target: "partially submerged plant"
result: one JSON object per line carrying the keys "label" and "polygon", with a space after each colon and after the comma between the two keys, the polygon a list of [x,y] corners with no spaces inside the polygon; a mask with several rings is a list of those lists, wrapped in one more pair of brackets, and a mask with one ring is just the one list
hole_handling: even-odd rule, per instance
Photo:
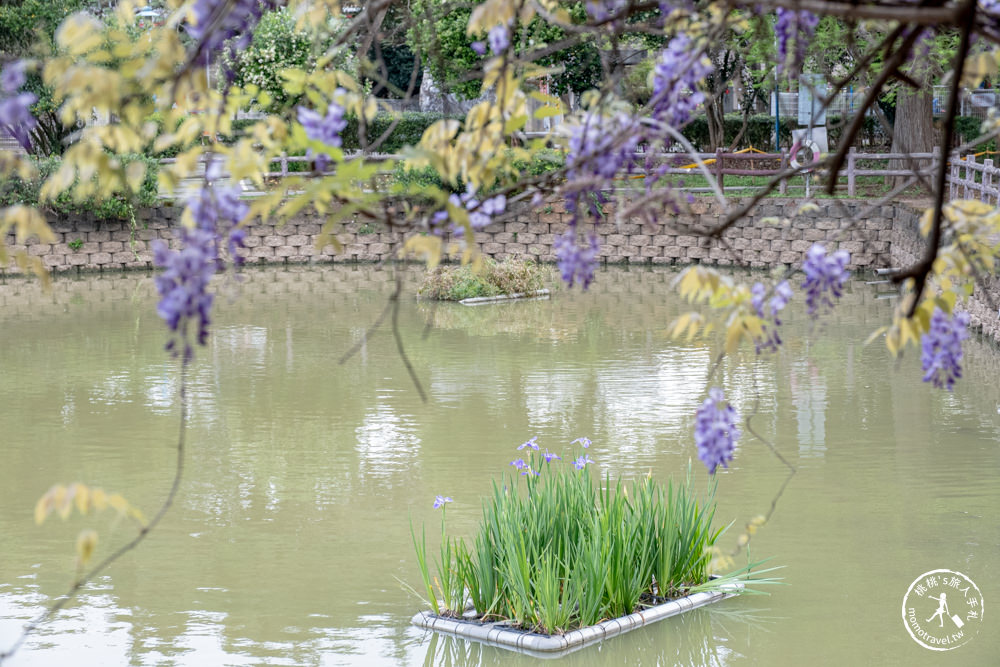
{"label": "partially submerged plant", "polygon": [[487,258],[477,267],[470,264],[458,266],[440,266],[428,273],[418,290],[422,297],[433,299],[457,301],[468,298],[530,293],[544,288],[550,278],[551,270],[529,259],[510,257],[500,262]]}
{"label": "partially submerged plant", "polygon": [[[693,491],[690,467],[685,484],[660,484],[650,477],[628,484],[605,477],[602,489],[596,486],[589,471],[595,464],[587,453],[563,460],[539,448],[534,437],[517,449],[530,448],[526,456],[516,458],[483,506],[482,526],[469,547],[463,539],[446,535],[442,515],[442,545],[434,577],[427,563],[425,538],[413,536],[425,591],[435,614],[452,617],[473,616],[480,621],[505,620],[518,628],[555,635],[624,615],[696,591],[720,587],[746,575],[758,562],[721,578],[713,578],[710,567],[715,544],[724,529],[713,529],[715,481],[702,503]],[[573,441],[589,448],[589,439]]]}

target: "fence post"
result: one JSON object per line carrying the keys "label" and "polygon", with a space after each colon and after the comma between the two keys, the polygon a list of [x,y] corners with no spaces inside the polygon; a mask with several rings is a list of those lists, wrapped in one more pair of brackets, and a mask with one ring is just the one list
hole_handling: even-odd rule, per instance
{"label": "fence post", "polygon": [[716,178],[720,190],[724,195],[724,179],[723,162],[722,157],[723,153],[721,148],[716,148]]}
{"label": "fence post", "polygon": [[959,171],[960,167],[957,160],[950,160],[950,180],[949,199],[956,199],[957,187],[957,183],[960,173]]}
{"label": "fence post", "polygon": [[970,165],[975,163],[975,154],[970,154],[965,157],[965,171],[963,185],[963,199],[969,199],[970,186],[974,190],[975,173]]}
{"label": "fence post", "polygon": [[[780,169],[783,173],[788,167],[788,155],[785,149],[781,149]],[[787,192],[787,178],[783,178],[780,182],[779,187],[779,193],[784,196]]]}
{"label": "fence post", "polygon": [[848,153],[847,160],[848,197],[855,197],[856,187],[855,189],[856,181],[855,171],[856,159],[856,147],[851,146]]}
{"label": "fence post", "polygon": [[[983,165],[982,187],[980,201],[988,203],[992,197],[993,159],[985,159]],[[987,193],[989,189],[990,194]]]}
{"label": "fence post", "polygon": [[280,156],[280,160],[281,174],[282,178],[286,178],[288,175],[288,156],[286,151],[282,151]]}

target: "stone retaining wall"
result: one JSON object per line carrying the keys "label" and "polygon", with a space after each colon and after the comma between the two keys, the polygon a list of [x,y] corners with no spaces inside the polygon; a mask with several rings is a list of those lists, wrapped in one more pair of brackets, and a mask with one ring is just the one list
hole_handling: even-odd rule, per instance
{"label": "stone retaining wall", "polygon": [[[751,214],[722,234],[723,244],[695,233],[713,228],[722,220],[721,209],[714,201],[698,200],[691,205],[691,212],[668,219],[655,228],[635,221],[618,221],[610,205],[606,211],[608,221],[598,226],[601,260],[608,263],[665,264],[703,262],[724,265],[741,263],[754,267],[801,263],[807,250],[816,240],[852,253],[852,268],[885,267],[891,265],[891,243],[896,207],[884,205],[876,215],[851,228],[851,217],[861,203],[838,201],[819,204],[819,211],[796,215],[797,203],[790,200],[768,200]],[[182,211],[177,207],[139,210],[134,229],[125,221],[94,220],[85,216],[70,216],[51,222],[58,241],[45,245],[32,238],[21,247],[9,236],[7,245],[41,257],[50,270],[115,270],[151,267],[150,242],[156,239],[172,240]],[[246,255],[248,263],[287,263],[365,261],[382,261],[395,257],[402,236],[363,222],[349,222],[336,235],[343,247],[339,253],[331,246],[319,249],[314,246],[324,219],[314,214],[302,213],[280,226],[257,222],[248,228]],[[525,206],[512,212],[507,218],[475,233],[484,253],[498,259],[514,255],[531,257],[543,262],[555,262],[553,241],[566,231],[569,217],[558,202],[533,209]]]}
{"label": "stone retaining wall", "polygon": [[[973,294],[964,304],[970,315],[971,324],[994,343],[1000,343],[1000,280],[996,276],[986,276],[976,284]],[[890,259],[894,267],[905,267],[913,265],[923,256],[926,241],[919,235],[919,225],[922,211],[914,206],[897,206],[897,216],[891,244]]]}
{"label": "stone retaining wall", "polygon": [[[820,203],[816,211],[800,214],[795,200],[767,199],[754,212],[722,234],[723,243],[695,234],[720,224],[723,212],[713,200],[701,199],[694,202],[689,213],[666,220],[656,230],[629,220],[619,223],[611,206],[606,211],[608,221],[599,225],[600,256],[604,262],[636,264],[686,264],[699,262],[723,265],[743,264],[758,268],[800,264],[814,241],[851,252],[853,270],[909,266],[923,253],[923,241],[917,232],[921,207],[906,202],[879,207],[876,214],[855,224],[852,216],[867,203],[860,201],[830,200]],[[19,247],[11,234],[6,240],[11,250],[26,249],[29,254],[40,257],[52,271],[104,271],[152,267],[151,241],[164,238],[173,244],[182,209],[169,206],[138,211],[134,229],[125,221],[96,220],[76,214],[51,222],[57,243],[43,244],[32,238]],[[303,213],[282,226],[256,223],[249,227],[245,253],[248,263],[377,262],[394,258],[402,238],[399,233],[388,232],[362,222],[349,222],[336,234],[343,247],[339,253],[331,246],[318,249],[314,246],[324,220],[315,214]],[[483,251],[498,260],[512,255],[529,256],[543,262],[555,262],[553,243],[567,229],[568,215],[558,202],[534,208],[524,207],[513,211],[508,218],[475,233]],[[974,325],[995,342],[1000,342],[1000,278],[986,278],[967,304]],[[17,267],[12,264],[7,271],[17,273]]]}

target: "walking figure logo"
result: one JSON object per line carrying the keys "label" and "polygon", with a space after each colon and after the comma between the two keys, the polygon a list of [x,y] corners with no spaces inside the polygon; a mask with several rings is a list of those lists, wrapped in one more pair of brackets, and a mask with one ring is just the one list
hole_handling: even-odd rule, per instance
{"label": "walking figure logo", "polygon": [[911,584],[903,600],[902,611],[903,622],[910,635],[917,643],[931,650],[941,651],[954,649],[964,644],[977,634],[982,623],[984,606],[981,592],[972,580],[959,572],[941,569],[924,573]]}

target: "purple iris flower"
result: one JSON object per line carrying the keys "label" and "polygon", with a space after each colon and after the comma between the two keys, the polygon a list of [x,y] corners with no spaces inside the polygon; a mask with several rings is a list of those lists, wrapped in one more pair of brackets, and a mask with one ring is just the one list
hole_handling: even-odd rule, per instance
{"label": "purple iris flower", "polygon": [[561,457],[554,453],[550,453],[547,449],[543,455],[546,462],[549,463],[553,460],[561,460]]}
{"label": "purple iris flower", "polygon": [[583,455],[574,460],[573,465],[578,470],[582,470],[589,464],[593,464],[594,462],[589,455]]}
{"label": "purple iris flower", "polygon": [[516,450],[522,450],[529,447],[537,452],[539,450],[539,446],[536,442],[538,436],[536,435],[527,441],[518,446]]}
{"label": "purple iris flower", "polygon": [[579,443],[585,448],[589,448],[592,443],[590,439],[586,437],[580,437],[570,442],[571,445]]}
{"label": "purple iris flower", "polygon": [[444,507],[448,503],[453,503],[453,498],[444,496],[441,495],[437,495],[433,504],[433,508],[436,509]]}

